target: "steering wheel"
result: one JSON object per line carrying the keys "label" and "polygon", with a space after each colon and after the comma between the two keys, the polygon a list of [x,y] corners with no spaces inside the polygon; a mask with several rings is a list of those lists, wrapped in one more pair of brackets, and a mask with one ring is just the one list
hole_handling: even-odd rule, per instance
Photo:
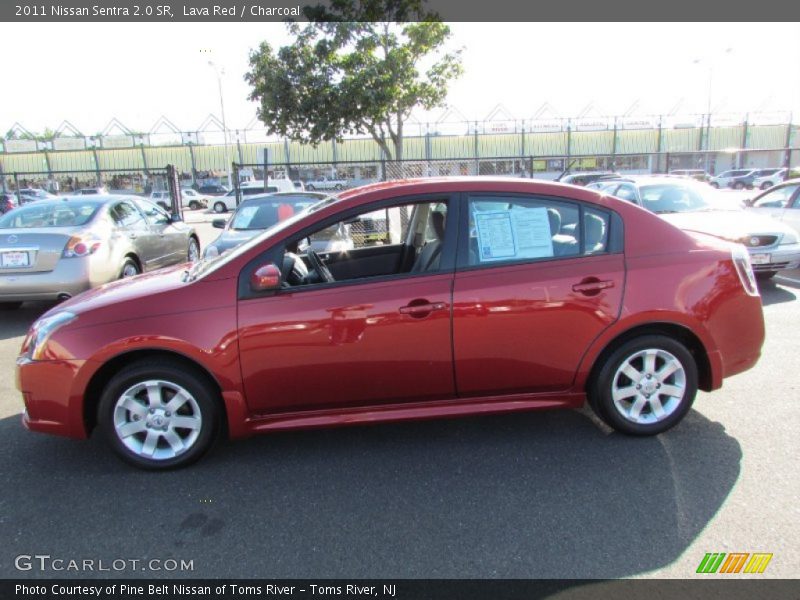
{"label": "steering wheel", "polygon": [[306,251],[306,255],[312,268],[324,282],[329,283],[334,282],[335,280],[330,271],[316,252],[309,247]]}

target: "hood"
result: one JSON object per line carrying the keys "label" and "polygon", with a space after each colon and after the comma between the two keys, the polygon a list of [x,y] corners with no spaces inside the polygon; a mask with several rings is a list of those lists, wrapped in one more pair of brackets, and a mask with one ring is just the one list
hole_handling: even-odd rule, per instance
{"label": "hood", "polygon": [[787,234],[790,230],[786,225],[772,218],[746,211],[704,211],[667,214],[658,215],[666,221],[685,231],[698,232],[729,240],[739,240],[745,237],[758,234]]}
{"label": "hood", "polygon": [[213,245],[217,247],[220,253],[237,246],[251,239],[257,235],[263,232],[263,230],[233,230],[232,229],[224,231],[215,241],[208,245]]}
{"label": "hood", "polygon": [[143,305],[153,306],[154,296],[188,285],[183,280],[183,275],[190,264],[186,263],[162,269],[156,271],[119,280],[88,290],[52,308],[48,313],[61,311],[65,310],[79,315],[83,313],[117,305],[124,302],[141,300]]}

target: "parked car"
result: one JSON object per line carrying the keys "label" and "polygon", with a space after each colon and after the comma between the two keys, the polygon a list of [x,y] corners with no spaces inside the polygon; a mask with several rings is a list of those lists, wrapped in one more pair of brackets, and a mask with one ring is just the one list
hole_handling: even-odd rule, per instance
{"label": "parked car", "polygon": [[0,192],[0,214],[4,214],[17,207],[18,203],[16,195],[17,194],[5,192]]}
{"label": "parked car", "polygon": [[219,196],[227,194],[230,190],[226,186],[219,184],[204,184],[206,185],[199,186],[197,190],[200,194],[203,194],[209,196]]}
{"label": "parked car", "polygon": [[800,266],[800,240],[797,232],[787,225],[767,216],[759,216],[730,205],[713,190],[704,185],[691,182],[649,177],[627,179],[604,187],[603,192],[637,204],[651,211],[684,230],[703,233],[727,240],[744,244],[750,253],[750,259],[756,275],[759,279],[770,279],[781,269],[791,269]]}
{"label": "parked car", "polygon": [[[280,192],[293,192],[297,191],[294,185],[290,180],[284,179],[270,179],[265,189],[264,181],[252,181],[240,184],[240,192],[242,198],[249,196]],[[236,203],[236,189],[228,191],[225,195],[214,200],[212,205],[214,212],[221,214],[237,208]]]}
{"label": "parked car", "polygon": [[703,182],[708,182],[711,177],[705,170],[701,169],[676,169],[669,171],[670,175],[678,177],[683,177],[692,179]]}
{"label": "parked car", "polygon": [[57,196],[48,192],[47,191],[35,188],[21,188],[19,191],[19,196],[23,204],[30,202],[57,198]]}
{"label": "parked car", "polygon": [[791,228],[800,235],[800,179],[794,179],[775,186],[760,194],[748,202],[748,211],[770,217],[780,221]]}
{"label": "parked car", "polygon": [[[757,362],[765,334],[761,302],[745,248],[706,235],[689,234],[635,205],[585,189],[537,180],[478,177],[381,183],[352,190],[314,205],[217,257],[93,289],[45,313],[30,329],[17,360],[16,381],[25,401],[24,424],[31,430],[84,438],[96,430],[123,459],[146,469],[178,467],[197,460],[221,433],[232,438],[290,429],[580,406],[587,400],[602,420],[617,430],[632,435],[654,435],[675,426],[688,413],[698,389],[710,391]],[[356,248],[323,258],[303,242],[320,231],[358,220],[360,216],[386,210],[403,216],[402,236],[393,244]]]}
{"label": "parked car", "polygon": [[339,191],[349,186],[347,180],[333,177],[321,177],[311,181],[305,181],[305,189],[310,191],[317,190],[334,190]]}
{"label": "parked car", "polygon": [[20,207],[0,217],[0,308],[12,309],[29,300],[64,300],[90,288],[121,278],[196,259],[199,255],[199,241],[193,229],[180,222],[174,222],[166,212],[144,199],[124,196],[98,196],[93,197],[67,196],[54,200],[43,200]]}
{"label": "parked car", "polygon": [[752,187],[755,170],[751,169],[739,169],[735,170],[729,170],[711,178],[708,183],[715,188],[726,188],[730,187],[736,189],[744,189]]}
{"label": "parked car", "polygon": [[596,181],[603,180],[616,179],[622,176],[618,173],[607,171],[598,171],[596,172],[583,172],[571,173],[563,176],[557,181],[564,183],[575,185],[585,186]]}
{"label": "parked car", "polygon": [[108,194],[108,190],[104,187],[97,187],[95,188],[83,188],[79,189],[74,192],[75,195],[104,195]]}
{"label": "parked car", "polygon": [[[281,192],[283,193],[266,194],[251,196],[242,201],[229,220],[215,219],[211,224],[216,228],[223,229],[222,233],[205,248],[204,256],[208,257],[218,255],[250,239],[279,222],[309,208],[329,196],[323,193],[305,192]],[[348,239],[345,235],[337,240],[332,240],[330,244],[324,245],[314,249],[320,251],[341,251],[352,247],[352,242],[347,246]]]}
{"label": "parked car", "polygon": [[[191,188],[181,189],[181,194],[182,206],[191,210],[197,210],[208,207],[208,199]],[[160,191],[153,191],[150,195],[150,201],[155,203],[167,211],[171,210],[172,201],[171,196],[169,191],[162,190]]]}
{"label": "parked car", "polygon": [[752,187],[755,189],[765,190],[777,185],[787,179],[787,168],[781,168],[779,169],[773,169],[761,170],[754,178]]}

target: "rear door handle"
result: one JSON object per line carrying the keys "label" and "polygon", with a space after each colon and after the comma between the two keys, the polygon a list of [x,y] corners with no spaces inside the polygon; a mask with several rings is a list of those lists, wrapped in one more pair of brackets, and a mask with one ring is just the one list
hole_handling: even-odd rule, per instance
{"label": "rear door handle", "polygon": [[410,304],[399,308],[399,312],[402,314],[407,314],[413,317],[420,318],[426,316],[434,311],[446,309],[447,304],[443,302],[428,303]]}
{"label": "rear door handle", "polygon": [[598,293],[602,290],[614,287],[614,282],[611,280],[594,280],[592,281],[584,281],[572,286],[573,291],[588,295],[592,295]]}

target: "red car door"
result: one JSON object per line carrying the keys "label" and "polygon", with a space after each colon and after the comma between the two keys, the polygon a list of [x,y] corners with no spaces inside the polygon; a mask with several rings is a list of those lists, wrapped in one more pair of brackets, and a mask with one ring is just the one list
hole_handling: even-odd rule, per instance
{"label": "red car door", "polygon": [[[621,250],[621,221],[606,212],[584,210],[576,203],[514,197],[472,199],[462,221],[462,250],[454,285],[454,310],[453,329],[456,382],[459,395],[467,397],[566,390],[571,386],[580,360],[591,342],[618,317],[624,286],[624,259]],[[540,241],[527,246],[516,237],[539,234]],[[489,222],[482,240],[479,220]],[[498,224],[511,222],[506,232]],[[527,209],[536,214],[521,217]],[[515,218],[503,220],[504,212]],[[515,243],[519,252],[513,256]]]}
{"label": "red car door", "polygon": [[[239,302],[239,339],[241,367],[248,404],[254,412],[271,413],[389,403],[451,399],[455,397],[451,335],[451,302],[454,259],[453,252],[446,249],[442,256],[442,267],[435,272],[408,272],[392,275],[285,289],[269,297],[244,299]],[[375,250],[397,250],[399,258],[402,244],[396,247],[380,246]]]}

